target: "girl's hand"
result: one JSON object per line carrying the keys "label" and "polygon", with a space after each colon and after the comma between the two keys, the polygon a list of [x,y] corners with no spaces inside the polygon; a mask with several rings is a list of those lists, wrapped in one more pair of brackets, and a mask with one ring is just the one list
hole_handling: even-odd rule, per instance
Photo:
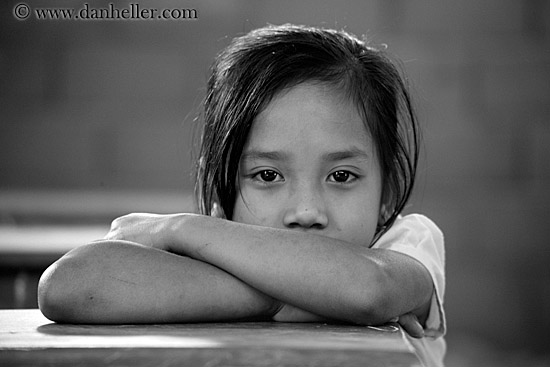
{"label": "girl's hand", "polygon": [[[184,245],[181,241],[181,231],[183,223],[186,217],[195,214],[179,213],[166,215],[147,213],[133,213],[116,218],[112,223],[109,231],[103,240],[120,240],[132,242],[166,251],[173,252],[184,255],[183,251]],[[215,202],[211,210],[211,216],[216,218],[225,219],[225,215],[222,208]],[[179,232],[180,236],[174,234]]]}
{"label": "girl's hand", "polygon": [[405,331],[412,337],[416,338],[420,338],[424,337],[424,330],[417,317],[412,313],[408,313],[403,315],[398,318],[398,322]]}
{"label": "girl's hand", "polygon": [[176,229],[179,222],[183,220],[185,214],[176,214],[164,215],[145,213],[133,213],[117,218],[112,222],[110,230],[104,238],[106,240],[120,240],[132,242],[166,251],[169,251],[175,237],[173,234]]}

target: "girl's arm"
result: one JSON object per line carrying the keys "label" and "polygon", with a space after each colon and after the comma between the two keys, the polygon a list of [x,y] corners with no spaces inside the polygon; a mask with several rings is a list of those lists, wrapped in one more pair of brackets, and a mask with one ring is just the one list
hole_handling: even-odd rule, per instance
{"label": "girl's arm", "polygon": [[427,316],[430,298],[433,292],[433,284],[428,272],[417,260],[395,251],[370,249],[329,238],[301,232],[246,225],[210,217],[188,214],[163,215],[133,214],[116,219],[107,238],[129,240],[160,248],[202,260],[223,269],[263,292],[286,303],[273,318],[279,321],[319,321],[323,318],[335,319],[367,324],[386,322],[396,317],[412,336],[422,336],[422,331],[416,319],[423,323]]}
{"label": "girl's arm", "polygon": [[363,324],[379,324],[408,313],[416,315],[422,323],[427,318],[433,287],[429,273],[418,261],[406,255],[390,250],[372,249],[305,232],[276,229],[242,224],[205,216],[193,215],[183,215],[175,221],[172,240],[168,241],[171,250],[214,265],[230,273],[255,288],[283,302],[323,317]]}
{"label": "girl's arm", "polygon": [[125,241],[103,240],[73,250],[49,267],[40,279],[38,294],[39,306],[44,315],[53,321],[71,323],[147,323],[213,321],[270,317],[279,308],[279,303],[215,266],[186,257]]}

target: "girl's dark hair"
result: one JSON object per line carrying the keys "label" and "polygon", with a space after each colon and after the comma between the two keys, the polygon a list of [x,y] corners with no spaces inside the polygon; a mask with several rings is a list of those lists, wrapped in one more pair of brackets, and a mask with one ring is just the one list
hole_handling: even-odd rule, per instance
{"label": "girl's dark hair", "polygon": [[375,144],[381,168],[383,191],[382,202],[384,209],[377,233],[377,238],[390,227],[407,202],[413,188],[418,158],[418,135],[416,119],[407,87],[398,69],[385,54],[346,32],[291,25],[286,25],[260,28],[234,40],[217,58],[211,69],[204,105],[204,123],[196,185],[196,192],[200,213],[210,215],[213,203],[218,202],[228,219],[232,218],[238,190],[237,174],[241,155],[254,119],[279,91],[306,82],[318,82],[330,85],[343,91],[356,105]]}

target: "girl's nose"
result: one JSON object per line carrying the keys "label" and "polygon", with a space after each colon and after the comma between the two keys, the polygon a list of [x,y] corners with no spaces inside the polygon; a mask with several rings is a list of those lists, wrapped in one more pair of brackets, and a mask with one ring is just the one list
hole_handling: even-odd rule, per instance
{"label": "girl's nose", "polygon": [[326,228],[328,224],[328,218],[323,200],[317,195],[312,195],[311,192],[308,194],[303,194],[297,193],[290,198],[290,204],[284,215],[284,224],[286,228],[321,229]]}

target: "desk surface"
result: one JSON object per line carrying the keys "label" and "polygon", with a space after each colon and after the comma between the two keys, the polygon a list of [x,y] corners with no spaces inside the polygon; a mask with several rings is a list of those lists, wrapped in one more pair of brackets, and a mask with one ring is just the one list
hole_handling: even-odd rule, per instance
{"label": "desk surface", "polygon": [[419,362],[400,329],[391,325],[378,328],[354,326],[319,324],[255,323],[168,324],[162,325],[63,325],[53,323],[42,315],[39,310],[0,310],[0,365],[8,366],[41,365],[83,366],[100,365],[133,366],[237,366],[420,366]]}

